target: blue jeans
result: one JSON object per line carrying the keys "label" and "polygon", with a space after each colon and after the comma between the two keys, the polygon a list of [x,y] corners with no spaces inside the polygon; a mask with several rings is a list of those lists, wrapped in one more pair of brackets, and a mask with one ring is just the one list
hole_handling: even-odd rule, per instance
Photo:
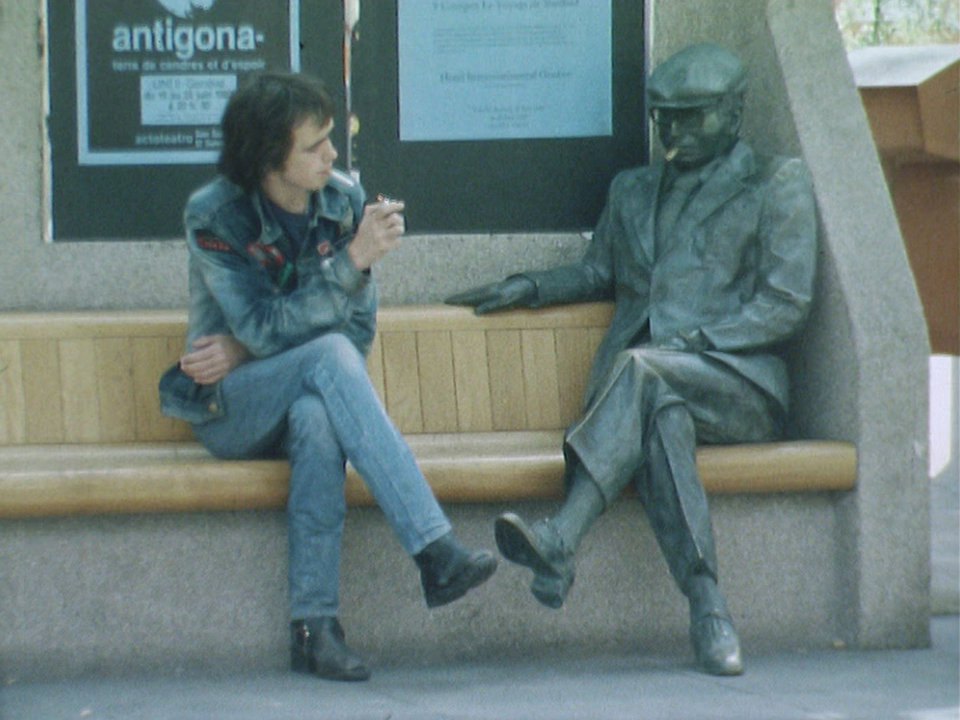
{"label": "blue jeans", "polygon": [[287,456],[290,462],[290,487],[287,509],[289,556],[288,577],[291,620],[338,613],[340,541],[346,509],[344,497],[345,464],[348,460],[362,476],[406,552],[412,556],[452,529],[449,522],[433,495],[402,436],[387,415],[370,382],[362,354],[344,335],[328,334],[289,350],[236,367],[222,382],[225,416],[194,427],[197,438],[214,456],[230,459]]}

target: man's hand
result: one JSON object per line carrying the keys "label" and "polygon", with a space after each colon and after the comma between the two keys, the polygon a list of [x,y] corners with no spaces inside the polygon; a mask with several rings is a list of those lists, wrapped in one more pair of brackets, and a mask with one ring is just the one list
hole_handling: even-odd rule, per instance
{"label": "man's hand", "polygon": [[521,276],[513,276],[502,281],[478,287],[449,297],[444,301],[448,304],[471,306],[475,308],[475,314],[480,315],[493,311],[507,309],[522,305],[526,305],[536,297],[536,286],[531,279]]}
{"label": "man's hand", "polygon": [[224,378],[234,368],[246,361],[249,355],[245,347],[231,335],[220,334],[199,337],[191,345],[192,350],[180,358],[180,369],[198,384],[207,385],[213,384]]}
{"label": "man's hand", "polygon": [[401,237],[406,229],[403,213],[405,203],[387,199],[365,205],[363,217],[353,239],[347,247],[347,253],[357,269],[363,271],[367,270],[385,254],[399,246]]}

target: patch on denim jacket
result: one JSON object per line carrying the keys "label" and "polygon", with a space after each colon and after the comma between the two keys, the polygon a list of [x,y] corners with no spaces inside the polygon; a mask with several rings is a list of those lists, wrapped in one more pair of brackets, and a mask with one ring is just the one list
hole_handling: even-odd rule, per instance
{"label": "patch on denim jacket", "polygon": [[223,240],[208,231],[200,230],[195,233],[195,241],[198,247],[205,250],[211,250],[221,252],[232,252],[232,248]]}
{"label": "patch on denim jacket", "polygon": [[273,245],[260,242],[252,242],[247,244],[246,249],[260,265],[266,268],[277,268],[282,267],[285,263],[285,259],[279,249]]}

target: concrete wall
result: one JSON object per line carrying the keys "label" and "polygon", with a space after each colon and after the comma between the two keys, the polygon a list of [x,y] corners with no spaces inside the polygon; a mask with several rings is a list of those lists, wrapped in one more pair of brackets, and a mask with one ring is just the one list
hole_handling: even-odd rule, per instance
{"label": "concrete wall", "polygon": [[[711,39],[739,51],[752,73],[746,134],[758,150],[803,155],[812,172],[820,211],[823,244],[818,304],[809,327],[792,349],[795,399],[794,434],[854,441],[860,450],[858,490],[852,494],[715,498],[713,504],[724,583],[749,652],[766,644],[823,647],[838,641],[863,647],[916,647],[928,643],[929,529],[926,442],[927,343],[922,313],[879,164],[827,0],[741,0],[735,3],[653,2],[651,31],[654,61],[691,42]],[[0,675],[9,676],[203,663],[212,658],[236,663],[283,664],[283,546],[281,514],[227,514],[3,522],[0,532]],[[624,503],[603,519],[583,549],[577,586],[565,610],[551,614],[529,599],[520,569],[504,568],[484,590],[453,607],[428,614],[417,596],[416,579],[375,511],[354,511],[348,520],[343,582],[345,623],[360,648],[385,662],[520,651],[540,654],[571,647],[687,651],[683,608],[637,507]],[[181,242],[44,245],[41,158],[42,100],[36,0],[0,0],[0,45],[8,62],[0,81],[0,104],[5,132],[0,137],[0,308],[181,307],[186,302],[185,255]],[[546,266],[577,255],[585,240],[578,235],[410,237],[378,270],[385,304],[437,301],[450,292],[533,265]],[[499,507],[463,506],[450,509],[454,521],[471,542],[492,543],[490,521]],[[68,660],[44,651],[52,638],[75,651]],[[550,509],[540,506],[521,509],[532,517]],[[224,633],[241,633],[224,647]]]}

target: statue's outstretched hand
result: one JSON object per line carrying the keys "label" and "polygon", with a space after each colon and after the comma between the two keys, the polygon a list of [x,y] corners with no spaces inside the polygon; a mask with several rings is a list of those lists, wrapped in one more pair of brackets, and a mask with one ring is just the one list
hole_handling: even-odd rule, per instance
{"label": "statue's outstretched hand", "polygon": [[536,287],[532,280],[522,276],[512,276],[502,281],[477,287],[451,296],[445,299],[446,304],[473,306],[477,315],[529,304],[535,297]]}

